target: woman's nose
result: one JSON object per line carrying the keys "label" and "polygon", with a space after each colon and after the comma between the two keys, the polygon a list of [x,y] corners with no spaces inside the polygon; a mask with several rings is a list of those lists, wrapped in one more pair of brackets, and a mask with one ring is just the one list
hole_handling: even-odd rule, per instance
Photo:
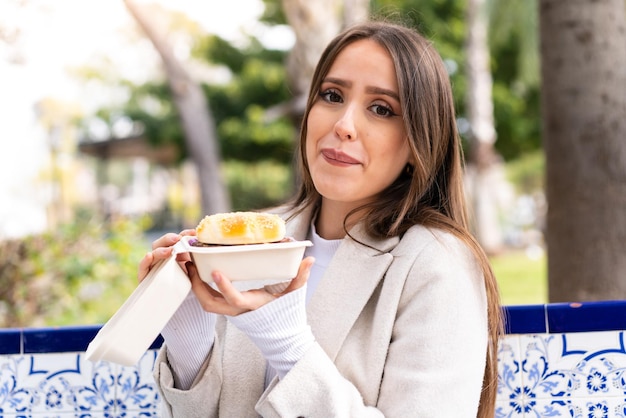
{"label": "woman's nose", "polygon": [[335,125],[335,131],[338,137],[342,140],[352,140],[356,139],[356,128],[354,114],[354,110],[349,107],[347,107]]}

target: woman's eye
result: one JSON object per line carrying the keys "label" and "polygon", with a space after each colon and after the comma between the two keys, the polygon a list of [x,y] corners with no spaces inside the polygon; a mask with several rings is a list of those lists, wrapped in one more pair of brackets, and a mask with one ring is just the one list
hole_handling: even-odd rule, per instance
{"label": "woman's eye", "polygon": [[342,99],[340,95],[337,91],[330,89],[332,90],[327,90],[320,92],[320,97],[321,95],[322,99],[328,102],[335,103],[339,103],[343,100]]}
{"label": "woman's eye", "polygon": [[388,117],[391,116],[395,116],[395,114],[392,109],[386,106],[378,104],[374,104],[369,108],[378,116]]}

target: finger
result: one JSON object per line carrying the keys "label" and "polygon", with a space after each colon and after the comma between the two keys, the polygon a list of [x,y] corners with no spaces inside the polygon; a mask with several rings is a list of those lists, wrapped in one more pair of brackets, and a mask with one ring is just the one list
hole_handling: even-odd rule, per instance
{"label": "finger", "polygon": [[156,263],[169,257],[172,255],[173,247],[167,248],[158,248],[155,250],[149,251],[139,262],[139,266],[137,270],[137,277],[140,282],[145,279],[148,274],[152,268]]}
{"label": "finger", "polygon": [[181,231],[179,235],[182,236],[195,236],[196,234],[196,230],[194,229],[186,229],[182,231]]}
{"label": "finger", "polygon": [[167,247],[165,248],[158,248],[146,254],[139,264],[137,276],[140,282],[144,279],[155,264],[159,261],[167,258],[171,256],[173,249],[172,247]]}
{"label": "finger", "polygon": [[140,283],[145,277],[146,277],[150,270],[153,263],[154,259],[152,252],[148,252],[142,259],[139,264],[137,276]]}
{"label": "finger", "polygon": [[186,270],[189,277],[191,281],[192,286],[192,290],[199,296],[204,296],[201,298],[199,297],[198,299],[205,299],[204,295],[207,298],[220,297],[221,295],[200,278],[197,268],[194,263],[189,261],[185,265]]}
{"label": "finger", "polygon": [[315,261],[314,257],[309,256],[303,259],[300,264],[296,277],[292,280],[288,286],[281,294],[285,294],[298,289],[304,286],[308,280],[310,273],[312,267]]}
{"label": "finger", "polygon": [[207,312],[230,315],[235,312],[224,299],[221,293],[215,290],[200,278],[196,266],[191,262],[186,263],[186,268],[191,281],[192,289],[203,309]]}
{"label": "finger", "polygon": [[213,280],[224,299],[228,304],[240,313],[250,310],[251,308],[242,293],[233,286],[231,281],[218,271],[213,271],[212,276]]}
{"label": "finger", "polygon": [[155,249],[151,252],[153,257],[153,262],[157,262],[157,261],[169,258],[172,255],[173,251],[173,247],[169,246],[171,247],[160,247]]}
{"label": "finger", "polygon": [[152,244],[152,250],[162,247],[168,247],[172,246],[182,239],[180,234],[172,233],[167,233],[155,240]]}

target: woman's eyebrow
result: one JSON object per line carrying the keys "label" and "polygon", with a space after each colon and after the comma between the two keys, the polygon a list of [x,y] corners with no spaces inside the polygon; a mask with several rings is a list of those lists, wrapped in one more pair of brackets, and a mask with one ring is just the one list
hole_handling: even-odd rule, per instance
{"label": "woman's eyebrow", "polygon": [[331,84],[336,84],[343,87],[349,87],[353,84],[352,83],[346,80],[338,78],[330,77],[328,77],[323,80],[323,82],[333,83]]}
{"label": "woman's eyebrow", "polygon": [[379,94],[388,96],[399,102],[400,102],[399,94],[395,92],[395,91],[383,88],[372,86],[370,86],[366,88],[366,92],[372,94]]}
{"label": "woman's eyebrow", "polygon": [[[365,91],[369,94],[375,94],[386,95],[399,102],[400,100],[399,95],[395,91],[375,86],[368,86]],[[352,87],[352,82],[344,79],[331,77],[327,77],[322,81],[325,82],[335,84],[342,87]]]}

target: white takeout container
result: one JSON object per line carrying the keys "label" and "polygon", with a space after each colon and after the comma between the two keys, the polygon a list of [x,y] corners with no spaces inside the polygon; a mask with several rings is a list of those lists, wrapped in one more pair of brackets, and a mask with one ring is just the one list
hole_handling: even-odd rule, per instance
{"label": "white takeout container", "polygon": [[120,308],[100,330],[88,346],[86,353],[86,358],[91,361],[97,361],[104,360],[128,366],[136,364],[145,352],[155,340],[190,291],[191,284],[187,276],[176,260],[174,253],[171,257],[156,264]]}
{"label": "white takeout container", "polygon": [[212,271],[217,270],[230,280],[237,289],[241,291],[278,283],[293,279],[296,275],[306,247],[313,245],[310,241],[293,241],[274,243],[204,247],[191,245],[195,237],[184,237],[182,241],[186,247],[186,251],[190,253],[201,279],[207,283],[213,284]]}
{"label": "white takeout container", "polygon": [[293,241],[284,243],[214,247],[197,247],[190,244],[191,237],[185,237],[175,245],[171,257],[156,264],[120,308],[99,331],[86,349],[86,358],[91,361],[107,361],[127,366],[135,365],[157,337],[189,293],[191,286],[190,280],[176,260],[176,254],[189,252],[197,267],[201,278],[206,282],[214,285],[211,274],[212,270],[219,270],[241,291],[279,283],[293,279],[296,275],[306,247],[313,244],[309,241]]}

